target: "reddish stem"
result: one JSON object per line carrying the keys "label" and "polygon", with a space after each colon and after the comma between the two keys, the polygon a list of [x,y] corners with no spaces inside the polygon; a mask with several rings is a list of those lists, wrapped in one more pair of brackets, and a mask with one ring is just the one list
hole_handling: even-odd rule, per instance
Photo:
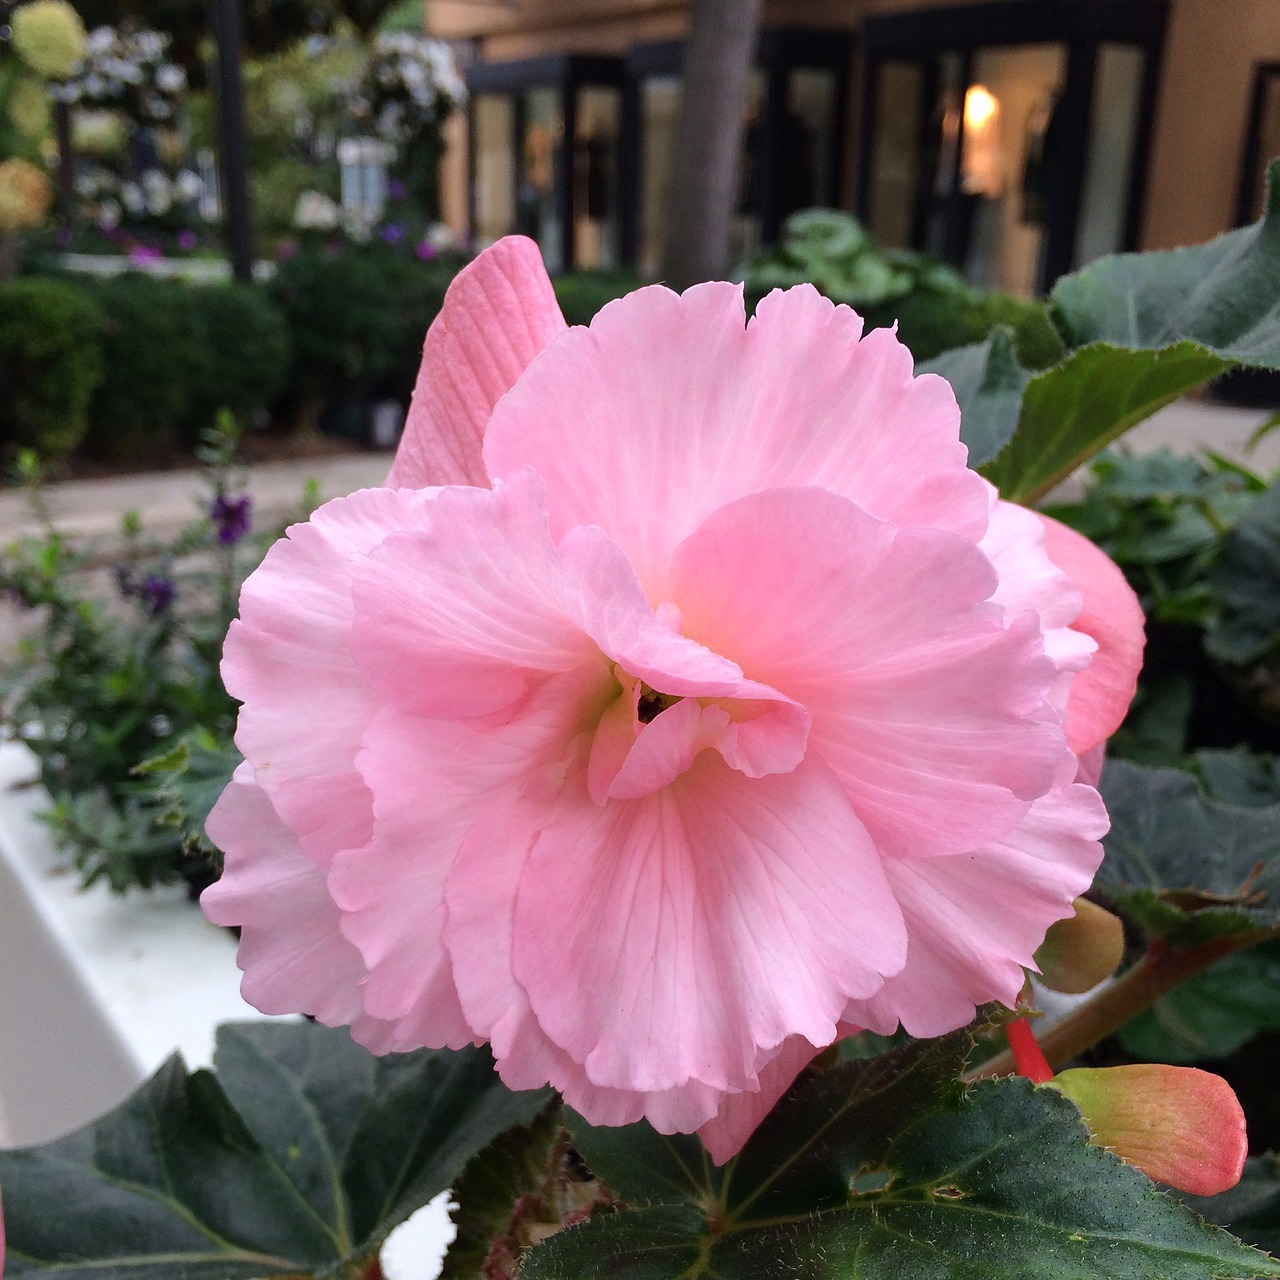
{"label": "reddish stem", "polygon": [[1054,1074],[1041,1048],[1027,1019],[1019,1018],[1006,1024],[1005,1029],[1012,1053],[1017,1073],[1037,1084],[1046,1083],[1052,1079]]}

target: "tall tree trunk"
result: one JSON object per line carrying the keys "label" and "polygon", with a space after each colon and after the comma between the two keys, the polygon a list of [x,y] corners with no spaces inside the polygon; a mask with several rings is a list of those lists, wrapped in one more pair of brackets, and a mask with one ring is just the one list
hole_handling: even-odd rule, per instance
{"label": "tall tree trunk", "polygon": [[671,288],[682,289],[700,281],[723,277],[730,265],[730,227],[737,196],[740,158],[745,127],[744,108],[762,0],[693,0],[691,30],[685,49],[682,93],[662,275]]}

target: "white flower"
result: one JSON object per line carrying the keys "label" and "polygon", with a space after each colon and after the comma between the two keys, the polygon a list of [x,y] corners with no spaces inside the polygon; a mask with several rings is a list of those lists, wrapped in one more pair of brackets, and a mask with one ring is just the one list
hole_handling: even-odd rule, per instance
{"label": "white flower", "polygon": [[132,214],[137,215],[142,213],[146,207],[146,198],[142,189],[137,183],[129,181],[122,184],[120,194],[124,207]]}
{"label": "white flower", "polygon": [[340,220],[340,212],[337,203],[326,195],[316,190],[307,190],[300,194],[294,212],[294,226],[301,230],[331,230],[337,227]]}

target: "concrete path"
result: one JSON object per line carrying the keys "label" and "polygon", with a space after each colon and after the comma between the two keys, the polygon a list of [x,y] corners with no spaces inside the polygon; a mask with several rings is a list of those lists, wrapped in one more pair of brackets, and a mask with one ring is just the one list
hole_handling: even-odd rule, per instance
{"label": "concrete path", "polygon": [[[119,529],[122,513],[133,509],[143,514],[146,528],[157,535],[182,528],[198,514],[197,502],[203,492],[198,473],[192,470],[60,483],[49,486],[48,499],[55,521],[64,531],[88,537],[110,536]],[[1246,456],[1245,447],[1254,430],[1271,415],[1266,411],[1231,408],[1189,399],[1171,405],[1129,434],[1125,444],[1143,454],[1165,446],[1180,454],[1211,448],[1267,474],[1280,470],[1280,430],[1267,437],[1253,454]],[[261,464],[251,469],[249,485],[258,522],[283,515],[299,502],[305,481],[314,477],[324,500],[383,482],[391,464],[390,453],[354,453],[333,457]],[[0,490],[0,544],[37,528],[22,492]],[[1078,492],[1078,482],[1069,482],[1060,493]]]}

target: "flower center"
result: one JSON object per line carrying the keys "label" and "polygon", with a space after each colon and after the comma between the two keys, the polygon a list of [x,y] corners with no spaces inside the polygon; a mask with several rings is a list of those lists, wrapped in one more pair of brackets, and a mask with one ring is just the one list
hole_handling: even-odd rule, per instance
{"label": "flower center", "polygon": [[679,696],[659,693],[642,682],[636,709],[636,717],[641,724],[651,723],[661,712],[681,701]]}

